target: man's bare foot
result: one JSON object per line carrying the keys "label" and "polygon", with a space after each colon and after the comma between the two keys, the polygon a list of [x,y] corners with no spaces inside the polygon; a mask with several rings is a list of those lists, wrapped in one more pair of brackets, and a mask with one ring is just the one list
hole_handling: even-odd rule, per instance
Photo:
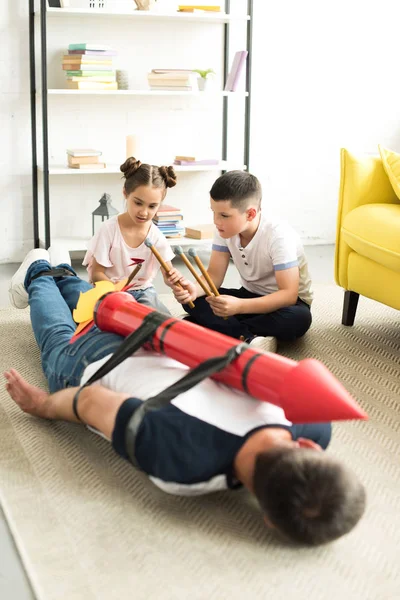
{"label": "man's bare foot", "polygon": [[44,418],[48,418],[49,412],[49,399],[50,395],[46,392],[38,387],[29,384],[14,368],[3,374],[7,381],[6,388],[10,396],[23,411],[32,415]]}

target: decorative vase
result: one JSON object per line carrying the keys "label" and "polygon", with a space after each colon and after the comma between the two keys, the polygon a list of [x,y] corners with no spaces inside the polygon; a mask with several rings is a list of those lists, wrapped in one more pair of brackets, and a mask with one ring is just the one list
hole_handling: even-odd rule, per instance
{"label": "decorative vase", "polygon": [[137,7],[137,10],[152,10],[155,6],[155,4],[156,0],[134,0],[135,3]]}

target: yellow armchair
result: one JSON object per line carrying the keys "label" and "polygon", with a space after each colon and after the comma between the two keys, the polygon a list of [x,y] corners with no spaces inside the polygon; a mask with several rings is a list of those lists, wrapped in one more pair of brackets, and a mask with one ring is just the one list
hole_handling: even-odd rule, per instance
{"label": "yellow armchair", "polygon": [[335,258],[335,282],[345,290],[342,319],[342,325],[353,326],[359,295],[365,296],[399,310],[400,306],[400,201],[394,192],[380,157],[366,155],[357,157],[342,148],[341,153],[341,177],[337,223]]}

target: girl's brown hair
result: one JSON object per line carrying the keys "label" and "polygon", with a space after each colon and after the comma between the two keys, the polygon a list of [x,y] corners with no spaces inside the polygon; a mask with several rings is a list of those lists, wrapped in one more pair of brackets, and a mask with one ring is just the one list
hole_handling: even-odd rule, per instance
{"label": "girl's brown hair", "polygon": [[130,157],[119,167],[125,178],[124,188],[127,195],[130,195],[137,187],[150,185],[156,188],[164,189],[164,197],[167,189],[176,185],[176,175],[172,166],[158,166],[142,163],[134,157]]}

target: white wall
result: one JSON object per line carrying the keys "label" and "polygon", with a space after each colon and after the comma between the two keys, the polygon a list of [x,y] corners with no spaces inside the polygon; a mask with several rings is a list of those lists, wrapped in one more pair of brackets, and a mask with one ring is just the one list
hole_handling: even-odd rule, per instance
{"label": "white wall", "polygon": [[[341,146],[367,152],[376,152],[378,142],[400,151],[400,100],[399,95],[397,2],[393,0],[370,1],[338,0],[330,4],[312,0],[277,2],[255,0],[253,52],[252,126],[250,169],[260,178],[264,188],[264,207],[280,214],[293,224],[307,243],[333,242],[339,173],[339,150]],[[0,148],[0,197],[2,218],[0,225],[0,262],[18,261],[32,245],[31,171],[27,0],[4,0],[0,4],[0,106],[2,141]],[[107,159],[116,162],[124,148],[124,134],[138,130],[144,134],[154,107],[154,99],[144,105],[136,99],[114,99],[109,105],[110,116],[104,121],[105,104],[93,102],[93,97],[67,101],[52,97],[49,107],[56,124],[50,131],[50,155],[53,162],[63,161],[64,147],[102,144]],[[103,191],[110,191],[117,206],[120,198],[120,179],[113,174],[94,181],[83,176],[73,177],[52,177],[52,213],[57,229],[87,227],[94,206]],[[212,144],[205,132],[203,119],[211,119],[212,110],[197,101],[188,108],[186,99],[175,105],[169,100],[159,109],[163,118],[158,121],[165,154],[171,155],[187,127],[192,126],[193,139]],[[169,198],[172,203],[183,198],[191,219],[206,219],[208,207],[207,191],[216,175],[185,175]],[[176,39],[184,39],[182,59],[191,65],[195,57],[208,65],[217,61],[218,47],[193,28],[184,32],[176,30]],[[71,41],[71,33],[62,27],[49,45],[49,66],[54,85],[60,85],[58,65],[61,48]],[[122,31],[131,36],[133,49],[137,36],[146,36],[146,30],[135,31],[124,24]],[[159,63],[171,62],[173,48],[168,46],[161,54],[158,49]],[[129,57],[146,73],[146,53]],[[164,158],[156,146],[151,145],[152,161]],[[107,34],[115,44],[121,42],[109,26]],[[103,123],[108,142],[105,148],[100,133]],[[198,117],[194,124],[189,114],[194,108]],[[192,42],[201,42],[200,55]],[[84,35],[83,24],[73,24]],[[236,0],[246,6],[245,0]]]}
{"label": "white wall", "polygon": [[261,178],[264,190],[264,207],[282,215],[293,224],[307,243],[334,242],[339,170],[339,149],[343,146],[355,151],[378,153],[378,142],[400,152],[399,4],[397,0],[321,0],[288,0],[284,2],[255,0],[253,62],[251,170]]}

